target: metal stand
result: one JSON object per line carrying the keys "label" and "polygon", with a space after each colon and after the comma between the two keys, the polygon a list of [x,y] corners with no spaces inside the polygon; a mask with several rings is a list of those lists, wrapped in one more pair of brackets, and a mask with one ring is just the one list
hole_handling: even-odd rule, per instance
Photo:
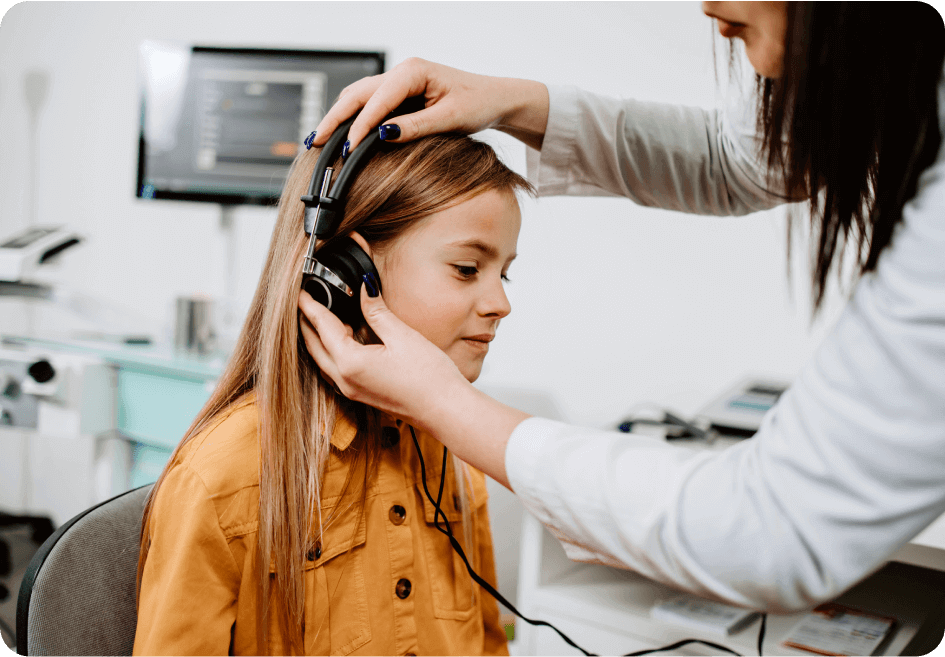
{"label": "metal stand", "polygon": [[224,240],[224,291],[220,306],[220,323],[218,332],[222,347],[228,351],[235,341],[239,331],[236,296],[238,271],[237,264],[239,247],[235,221],[235,205],[220,205],[220,227]]}

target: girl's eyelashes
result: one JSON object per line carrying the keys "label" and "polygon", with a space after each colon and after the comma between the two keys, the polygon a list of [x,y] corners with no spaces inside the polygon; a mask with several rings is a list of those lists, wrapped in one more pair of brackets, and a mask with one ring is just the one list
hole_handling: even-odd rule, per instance
{"label": "girl's eyelashes", "polygon": [[472,277],[478,273],[478,269],[476,266],[464,265],[453,265],[460,277],[464,279],[468,279]]}
{"label": "girl's eyelashes", "polygon": [[[462,265],[454,264],[452,265],[462,279],[466,280],[470,279],[479,273],[479,270],[477,266],[469,265]],[[511,281],[506,272],[504,272],[499,275],[503,281],[507,283]]]}

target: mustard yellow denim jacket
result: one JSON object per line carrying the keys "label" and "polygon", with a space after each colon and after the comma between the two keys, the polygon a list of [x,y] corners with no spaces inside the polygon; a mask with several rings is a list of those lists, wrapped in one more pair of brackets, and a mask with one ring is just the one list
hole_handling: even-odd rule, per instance
{"label": "mustard yellow denim jacket", "polygon": [[[309,655],[508,654],[505,635],[500,625],[497,603],[473,581],[447,538],[434,528],[434,508],[422,492],[419,461],[408,427],[385,417],[382,433],[384,446],[375,477],[368,487],[363,517],[353,508],[335,517],[305,564],[304,652]],[[254,570],[258,514],[259,452],[256,405],[250,400],[189,442],[174,461],[154,503],[149,530],[151,544],[142,577],[134,655],[256,654],[256,599]],[[495,569],[484,474],[472,469],[473,542],[470,557],[481,576],[494,585]],[[322,498],[323,518],[331,514],[347,472],[345,453],[357,434],[351,418],[338,414]],[[418,431],[431,493],[436,496],[443,445]],[[461,511],[452,476],[447,477],[443,504],[455,533],[462,536]],[[288,648],[275,623],[270,623],[269,652],[286,655]]]}

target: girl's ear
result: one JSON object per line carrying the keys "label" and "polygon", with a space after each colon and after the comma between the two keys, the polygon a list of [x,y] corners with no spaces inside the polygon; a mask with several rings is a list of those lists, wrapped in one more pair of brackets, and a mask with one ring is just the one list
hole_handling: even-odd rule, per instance
{"label": "girl's ear", "polygon": [[371,249],[369,245],[365,239],[356,231],[352,231],[349,235],[367,254],[373,261],[373,254]]}

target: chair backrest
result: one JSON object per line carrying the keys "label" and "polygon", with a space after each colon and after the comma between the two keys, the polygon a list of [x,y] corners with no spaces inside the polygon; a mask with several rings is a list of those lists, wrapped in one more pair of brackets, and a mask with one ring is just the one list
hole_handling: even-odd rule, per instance
{"label": "chair backrest", "polygon": [[67,522],[45,541],[31,561],[22,581],[17,606],[17,649],[20,654],[37,655],[132,655],[136,625],[136,605],[135,594],[141,520],[145,501],[153,484],[148,484],[96,505]]}

